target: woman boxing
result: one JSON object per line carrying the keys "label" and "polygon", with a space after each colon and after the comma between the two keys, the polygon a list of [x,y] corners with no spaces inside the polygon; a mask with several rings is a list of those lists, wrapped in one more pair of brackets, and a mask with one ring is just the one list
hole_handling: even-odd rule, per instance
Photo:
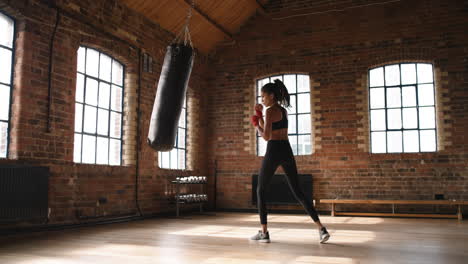
{"label": "woman boxing", "polygon": [[257,189],[257,202],[262,229],[254,236],[250,238],[257,241],[269,243],[270,239],[267,227],[267,214],[265,196],[265,191],[268,184],[275,172],[278,166],[282,166],[287,178],[287,182],[295,197],[303,206],[307,212],[318,226],[319,230],[320,242],[323,243],[327,241],[330,236],[326,229],[320,222],[318,215],[309,198],[304,195],[300,187],[295,159],[288,139],[288,125],[287,112],[284,107],[290,107],[290,97],[286,87],[280,80],[275,80],[274,83],[269,83],[264,85],[261,90],[262,103],[267,107],[264,121],[262,114],[263,105],[259,104],[255,105],[255,110],[256,114],[252,117],[252,122],[263,139],[267,141],[267,149],[262,164],[259,175]]}

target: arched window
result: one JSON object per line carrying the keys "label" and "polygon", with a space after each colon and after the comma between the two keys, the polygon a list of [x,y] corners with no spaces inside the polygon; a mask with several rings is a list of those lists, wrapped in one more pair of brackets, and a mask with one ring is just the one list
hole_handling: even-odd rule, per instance
{"label": "arched window", "polygon": [[74,161],[80,163],[121,165],[122,141],[123,96],[124,92],[124,66],[119,62],[113,58],[97,50],[83,46],[78,49],[76,92],[75,107],[75,128],[74,151]]}
{"label": "arched window", "polygon": [[[288,130],[288,136],[294,155],[307,155],[312,153],[311,134],[311,129],[312,125],[311,120],[311,109],[310,86],[310,80],[308,75],[300,74],[285,74],[281,75],[276,75],[257,80],[257,102],[261,103],[261,90],[262,86],[277,79],[283,81],[288,90],[290,97],[291,107],[287,109],[288,113],[288,121],[289,125]],[[264,156],[266,149],[266,142],[257,134],[257,156]]]}
{"label": "arched window", "polygon": [[11,100],[10,102],[13,80],[13,76],[14,38],[15,24],[14,20],[0,12],[0,158],[5,158],[8,156],[9,134],[9,128],[10,112]]}
{"label": "arched window", "polygon": [[392,153],[415,152],[432,152],[437,151],[435,107],[435,91],[432,64],[422,63],[402,63],[387,65],[369,70],[369,103],[370,119],[371,153]]}
{"label": "arched window", "polygon": [[187,129],[186,123],[187,117],[187,104],[185,99],[183,105],[180,117],[178,127],[176,139],[174,143],[174,147],[171,151],[167,152],[159,152],[158,158],[159,158],[158,162],[160,168],[168,169],[172,169],[185,170],[186,168],[186,153],[187,153],[186,149]]}

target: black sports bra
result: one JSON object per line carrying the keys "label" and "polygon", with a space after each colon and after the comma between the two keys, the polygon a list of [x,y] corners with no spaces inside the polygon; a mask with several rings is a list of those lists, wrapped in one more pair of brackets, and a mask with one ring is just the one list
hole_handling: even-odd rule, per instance
{"label": "black sports bra", "polygon": [[282,107],[281,106],[282,118],[282,119],[276,122],[272,122],[272,130],[276,130],[286,128],[288,128],[288,122],[286,110]]}

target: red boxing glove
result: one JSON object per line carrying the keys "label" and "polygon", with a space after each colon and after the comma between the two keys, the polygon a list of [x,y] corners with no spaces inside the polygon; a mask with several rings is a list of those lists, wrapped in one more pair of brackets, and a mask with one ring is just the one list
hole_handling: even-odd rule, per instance
{"label": "red boxing glove", "polygon": [[261,117],[263,116],[263,114],[261,110],[255,110],[256,114],[256,116]]}
{"label": "red boxing glove", "polygon": [[262,111],[263,107],[261,104],[256,104],[254,108],[257,116],[262,117],[263,115]]}
{"label": "red boxing glove", "polygon": [[251,118],[251,122],[253,126],[257,127],[259,124],[259,116],[255,115],[252,115]]}

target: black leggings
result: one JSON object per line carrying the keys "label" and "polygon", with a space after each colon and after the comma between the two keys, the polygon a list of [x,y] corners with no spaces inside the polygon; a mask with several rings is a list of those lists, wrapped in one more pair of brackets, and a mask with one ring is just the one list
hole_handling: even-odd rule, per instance
{"label": "black leggings", "polygon": [[270,140],[267,144],[267,148],[265,156],[263,160],[258,180],[257,191],[257,204],[259,212],[261,224],[267,224],[267,213],[265,197],[265,192],[269,182],[276,171],[277,167],[281,165],[286,175],[287,182],[295,197],[303,206],[314,222],[318,222],[319,218],[317,213],[312,204],[309,198],[306,197],[300,187],[295,159],[290,145],[288,140]]}

